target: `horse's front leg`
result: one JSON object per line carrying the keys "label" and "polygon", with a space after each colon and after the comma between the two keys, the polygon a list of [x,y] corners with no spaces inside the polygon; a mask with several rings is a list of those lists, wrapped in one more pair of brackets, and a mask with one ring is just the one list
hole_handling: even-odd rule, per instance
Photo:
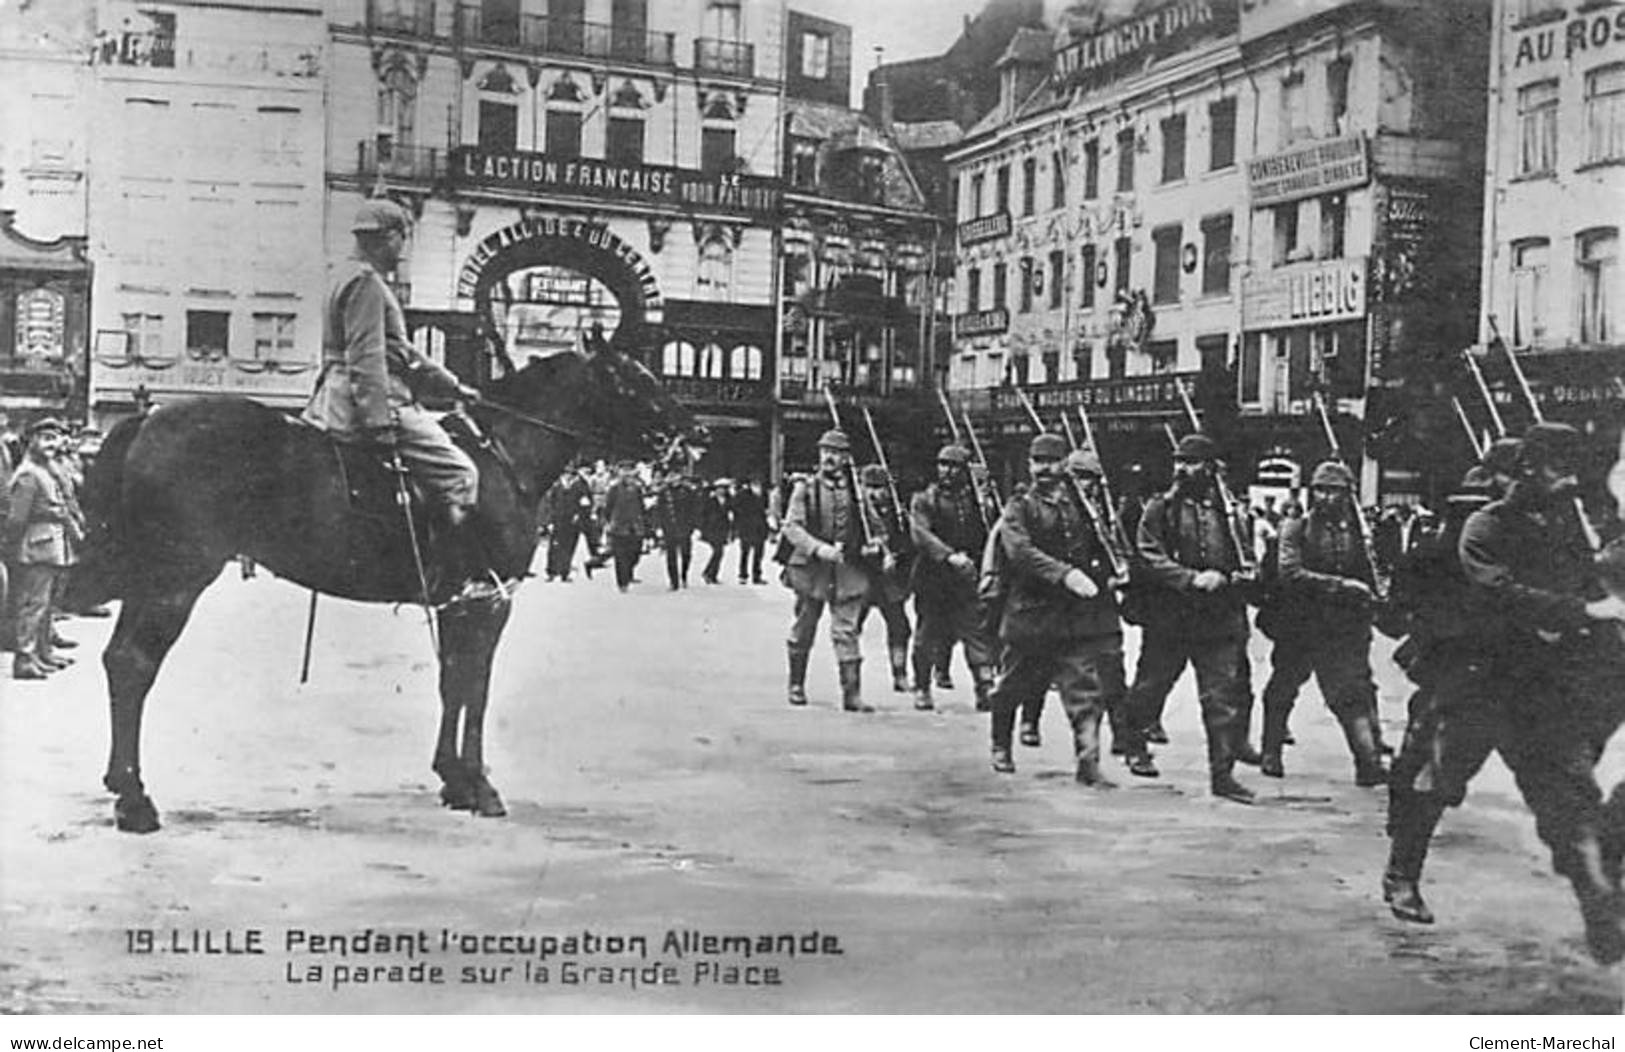
{"label": "horse's front leg", "polygon": [[[486,776],[483,754],[483,726],[494,650],[511,613],[511,603],[504,600],[456,604],[441,611],[440,618],[442,720],[434,767],[443,779],[442,800],[450,807],[469,810],[487,818],[506,815],[506,807]],[[463,726],[460,751],[455,743],[459,715]]]}

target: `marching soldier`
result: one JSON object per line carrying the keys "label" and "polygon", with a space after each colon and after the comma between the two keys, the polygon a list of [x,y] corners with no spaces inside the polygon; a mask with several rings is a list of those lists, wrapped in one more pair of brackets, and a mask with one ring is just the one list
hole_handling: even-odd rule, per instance
{"label": "marching soldier", "polygon": [[1016,712],[1024,702],[1056,685],[1073,730],[1078,783],[1104,789],[1114,786],[1100,771],[1099,727],[1102,717],[1123,694],[1122,632],[1111,584],[1111,563],[1088,513],[1067,482],[1065,472],[1066,443],[1058,435],[1040,434],[1029,446],[1031,488],[1008,503],[998,527],[1005,557],[1008,595],[999,634],[1006,647],[1002,672],[991,694],[992,768],[999,773],[1015,771],[1011,748]]}
{"label": "marching soldier", "polygon": [[1312,672],[1316,676],[1324,699],[1342,727],[1355,764],[1355,785],[1366,787],[1384,784],[1387,774],[1372,717],[1377,693],[1369,661],[1376,576],[1356,516],[1353,475],[1343,464],[1330,460],[1315,467],[1310,484],[1310,509],[1304,517],[1288,521],[1279,537],[1279,582],[1289,614],[1272,650],[1272,675],[1263,692],[1263,775],[1284,778],[1282,751],[1286,728],[1296,697]]}
{"label": "marching soldier", "polygon": [[863,466],[860,473],[867,518],[880,549],[878,561],[871,560],[869,567],[871,587],[859,620],[859,634],[870,610],[878,608],[885,623],[888,653],[894,691],[908,693],[908,653],[912,632],[905,605],[910,593],[910,574],[912,563],[912,546],[891,496],[889,473],[879,464]]}
{"label": "marching soldier", "polygon": [[1625,691],[1625,654],[1615,622],[1625,621],[1625,601],[1602,595],[1592,554],[1573,507],[1579,433],[1562,424],[1536,424],[1524,435],[1519,476],[1506,496],[1470,514],[1458,545],[1471,615],[1486,629],[1474,654],[1482,664],[1469,681],[1479,694],[1480,719],[1459,720],[1469,707],[1440,702],[1441,711],[1458,715],[1454,731],[1437,737],[1431,766],[1439,781],[1427,792],[1420,778],[1408,785],[1389,821],[1394,840],[1383,892],[1398,916],[1423,922],[1431,919],[1416,885],[1429,836],[1445,805],[1454,801],[1493,747],[1501,752],[1536,820],[1536,832],[1551,851],[1554,870],[1569,879],[1581,911],[1592,957],[1607,965],[1625,957],[1625,932],[1621,926],[1620,863],[1625,850],[1625,830],[1610,822],[1592,769],[1623,716],[1619,699]]}
{"label": "marching soldier", "polygon": [[956,444],[942,447],[937,458],[937,479],[912,499],[910,510],[910,531],[918,556],[913,569],[917,630],[912,657],[915,708],[932,710],[931,675],[938,655],[951,652],[954,642],[962,642],[974,676],[977,709],[985,712],[994,676],[995,657],[992,642],[983,626],[983,613],[977,590],[979,560],[987,541],[987,530],[970,473],[970,453]]}
{"label": "marching soldier", "polygon": [[806,705],[805,675],[818,622],[827,605],[830,615],[829,635],[837,658],[845,711],[874,712],[861,698],[861,654],[858,637],[859,618],[871,584],[862,560],[877,553],[864,551],[866,534],[859,505],[850,483],[850,441],[844,430],[830,429],[819,439],[819,471],[796,485],[788,503],[782,535],[792,548],[783,578],[796,594],[794,617],[787,643],[789,670],[788,702],[794,706]]}
{"label": "marching soldier", "polygon": [[1244,594],[1239,586],[1246,580],[1232,533],[1245,525],[1228,522],[1216,486],[1216,446],[1206,435],[1192,434],[1180,440],[1174,453],[1174,487],[1147,502],[1136,537],[1147,585],[1156,591],[1147,596],[1141,651],[1127,706],[1125,745],[1131,773],[1143,777],[1159,776],[1146,743],[1146,734],[1187,663],[1195,667],[1202,717],[1207,736],[1211,789],[1214,795],[1249,804],[1255,795],[1233,777],[1240,726],[1243,657],[1249,630]]}

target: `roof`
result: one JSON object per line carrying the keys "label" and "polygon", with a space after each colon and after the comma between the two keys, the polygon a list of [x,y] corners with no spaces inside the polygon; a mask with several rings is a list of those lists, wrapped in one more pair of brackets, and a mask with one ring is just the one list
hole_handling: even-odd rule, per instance
{"label": "roof", "polygon": [[933,149],[954,145],[963,139],[965,133],[956,122],[949,120],[938,120],[913,123],[893,123],[892,134],[899,147],[905,151]]}
{"label": "roof", "polygon": [[1052,50],[1053,42],[1051,34],[1045,30],[1026,27],[1022,27],[1016,31],[1003,53],[995,63],[995,67],[999,68],[1011,63],[1018,63],[1046,65],[1052,61]]}

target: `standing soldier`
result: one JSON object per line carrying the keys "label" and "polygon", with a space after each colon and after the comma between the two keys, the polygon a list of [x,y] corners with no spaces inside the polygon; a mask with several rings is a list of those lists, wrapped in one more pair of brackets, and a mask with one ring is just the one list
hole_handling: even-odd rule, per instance
{"label": "standing soldier", "polygon": [[1159,773],[1145,744],[1146,734],[1187,663],[1195,667],[1200,707],[1207,738],[1211,789],[1215,796],[1251,804],[1254,794],[1234,778],[1241,707],[1243,657],[1249,630],[1243,590],[1244,574],[1234,537],[1244,524],[1228,522],[1217,490],[1215,445],[1206,435],[1192,434],[1180,439],[1174,455],[1174,486],[1146,503],[1136,539],[1148,587],[1157,589],[1147,597],[1141,652],[1127,706],[1125,745],[1131,774],[1155,778]]}
{"label": "standing soldier", "polygon": [[1573,501],[1579,433],[1562,424],[1534,424],[1524,436],[1519,477],[1506,496],[1470,515],[1458,546],[1474,614],[1490,626],[1483,643],[1486,665],[1476,682],[1497,732],[1440,738],[1435,766],[1445,777],[1438,797],[1413,792],[1401,824],[1406,844],[1396,835],[1393,850],[1402,856],[1383,881],[1391,905],[1418,907],[1405,919],[1430,920],[1414,884],[1427,838],[1450,796],[1476,772],[1493,743],[1512,771],[1524,800],[1535,816],[1537,833],[1551,851],[1554,870],[1569,879],[1581,909],[1588,946],[1595,960],[1609,965],[1625,957],[1625,931],[1621,927],[1620,863],[1625,849],[1625,831],[1608,823],[1593,769],[1621,718],[1619,698],[1625,691],[1625,657],[1615,622],[1625,621],[1625,602],[1603,595]]}
{"label": "standing soldier", "polygon": [[548,500],[550,532],[546,574],[548,580],[570,581],[575,550],[582,532],[587,528],[592,506],[592,499],[585,465],[580,465],[574,470],[567,472],[556,481]]}
{"label": "standing soldier", "polygon": [[932,710],[931,676],[938,654],[951,653],[954,642],[961,642],[973,671],[977,710],[987,711],[997,656],[983,622],[983,612],[977,589],[980,559],[987,542],[988,528],[970,474],[970,454],[961,446],[949,444],[938,451],[936,480],[911,500],[910,533],[918,556],[912,571],[918,627],[912,656],[915,708]]}
{"label": "standing soldier", "polygon": [[869,576],[861,561],[865,557],[866,535],[859,504],[850,482],[850,441],[844,430],[832,429],[820,436],[818,471],[794,487],[789,500],[782,534],[792,548],[783,580],[796,594],[794,617],[787,643],[789,670],[788,702],[794,706],[806,705],[805,676],[818,622],[827,604],[830,615],[829,635],[838,661],[843,709],[854,712],[874,712],[861,698],[861,658],[857,625],[870,585]]}
{"label": "standing soldier", "polygon": [[1102,717],[1123,695],[1122,631],[1112,587],[1111,559],[1098,540],[1106,526],[1094,522],[1068,482],[1065,469],[1066,442],[1057,435],[1039,434],[1029,446],[1030,488],[1007,504],[999,525],[999,541],[1006,557],[1007,598],[999,636],[1006,646],[1000,677],[991,694],[992,767],[998,773],[1014,772],[1011,744],[1017,708],[1055,685],[1073,729],[1078,783],[1103,789],[1115,787],[1100,771],[1099,729]]}
{"label": "standing soldier", "polygon": [[644,490],[631,461],[622,461],[617,468],[618,476],[605,493],[604,509],[605,533],[614,558],[616,582],[619,591],[626,592],[633,581],[636,566],[642,554],[645,525]]}
{"label": "standing soldier", "polygon": [[766,493],[759,478],[752,477],[734,495],[730,509],[736,533],[739,539],[738,584],[765,584],[762,574],[762,563],[766,542],[771,530]]}
{"label": "standing soldier", "polygon": [[863,467],[860,472],[866,515],[880,550],[878,558],[869,564],[870,589],[859,623],[859,633],[870,609],[879,609],[885,624],[888,654],[894,692],[905,693],[909,691],[908,674],[909,644],[912,632],[905,605],[910,593],[910,577],[913,560],[911,539],[892,499],[890,475],[883,466],[876,464]]}
{"label": "standing soldier", "polygon": [[661,536],[668,578],[668,589],[674,591],[687,587],[692,557],[692,537],[695,527],[699,497],[696,487],[682,474],[673,469],[656,492],[656,520]]}
{"label": "standing soldier", "polygon": [[1284,778],[1283,739],[1296,697],[1312,672],[1316,676],[1323,698],[1341,725],[1355,764],[1355,785],[1365,787],[1385,784],[1387,773],[1372,719],[1377,697],[1369,660],[1376,578],[1354,505],[1354,477],[1345,465],[1331,460],[1318,465],[1311,475],[1309,513],[1288,523],[1279,536],[1279,582],[1291,627],[1279,635],[1271,657],[1272,674],[1263,694],[1263,775]]}
{"label": "standing soldier", "polygon": [[64,432],[59,420],[44,418],[28,427],[26,455],[10,480],[8,512],[4,527],[3,550],[14,571],[12,608],[16,641],[12,677],[21,680],[39,680],[71,662],[54,654],[51,611],[53,595],[65,570],[73,564],[73,547],[83,540],[60,484],[49,465]]}
{"label": "standing soldier", "polygon": [[701,538],[712,550],[702,573],[702,579],[708,584],[718,584],[725,550],[732,530],[728,481],[724,479],[713,480],[709,493],[703,497],[699,513],[699,526]]}

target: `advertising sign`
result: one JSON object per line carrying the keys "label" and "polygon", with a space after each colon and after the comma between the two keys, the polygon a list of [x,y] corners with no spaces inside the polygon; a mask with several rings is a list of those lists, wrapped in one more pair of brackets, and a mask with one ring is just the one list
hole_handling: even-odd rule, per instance
{"label": "advertising sign", "polygon": [[1367,145],[1363,134],[1333,139],[1314,141],[1247,162],[1249,188],[1253,207],[1260,208],[1364,185],[1370,180]]}
{"label": "advertising sign", "polygon": [[1253,330],[1360,319],[1366,314],[1367,304],[1366,288],[1367,256],[1284,266],[1249,276],[1243,282],[1242,319],[1244,329]]}
{"label": "advertising sign", "polygon": [[1137,72],[1154,61],[1235,32],[1238,18],[1237,0],[1176,0],[1119,22],[1073,42],[1055,53],[1054,79],[1057,90],[1092,89]]}
{"label": "advertising sign", "polygon": [[735,173],[706,172],[655,165],[622,165],[581,157],[560,157],[521,151],[491,151],[467,145],[452,151],[451,181],[463,186],[516,190],[535,193],[566,194],[672,206],[700,212],[769,217],[779,214],[783,190],[777,180]]}

